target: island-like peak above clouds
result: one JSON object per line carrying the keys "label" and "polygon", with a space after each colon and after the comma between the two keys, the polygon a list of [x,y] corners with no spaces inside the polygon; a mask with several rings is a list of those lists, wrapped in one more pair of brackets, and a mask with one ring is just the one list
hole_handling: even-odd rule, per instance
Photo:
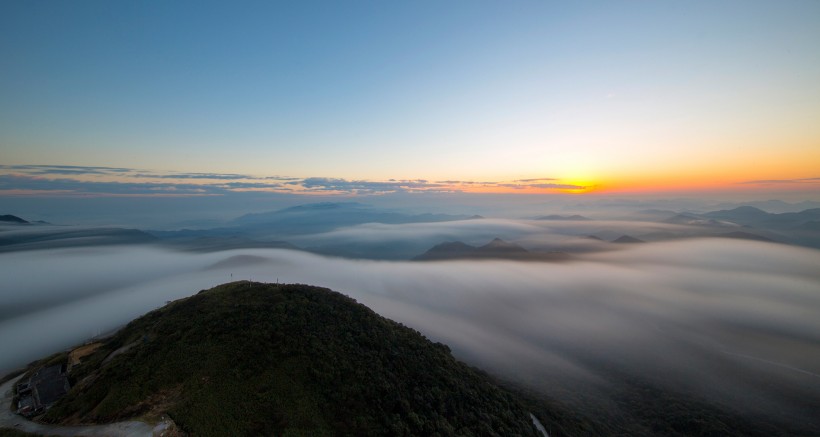
{"label": "island-like peak above clouds", "polygon": [[530,251],[517,244],[505,241],[500,238],[496,238],[484,245],[476,247],[459,241],[440,243],[413,259],[417,261],[455,260],[462,259],[501,259],[527,261],[564,261],[570,258],[568,254],[561,252],[536,252]]}
{"label": "island-like peak above clouds", "polygon": [[629,235],[623,235],[612,241],[614,243],[624,243],[628,244],[633,243],[644,243],[645,241]]}
{"label": "island-like peak above clouds", "polygon": [[13,215],[7,214],[5,215],[0,215],[0,222],[9,223],[26,224],[31,223],[19,217]]}
{"label": "island-like peak above clouds", "polygon": [[[820,241],[817,235],[800,233],[793,235],[790,231],[812,231],[813,227],[811,223],[820,220],[820,208],[809,209],[798,212],[777,213],[769,213],[750,206],[742,206],[731,210],[712,211],[702,215],[706,217],[726,220],[746,226],[762,229],[769,229],[783,232],[795,242],[802,243],[809,241]],[[818,247],[815,243],[813,247]]]}
{"label": "island-like peak above clouds", "polygon": [[708,212],[702,215],[705,216],[730,220],[745,224],[765,222],[771,224],[779,224],[790,225],[808,220],[820,219],[820,208],[807,209],[799,212],[771,213],[762,210],[751,206],[742,206],[729,210],[723,210]]}
{"label": "island-like peak above clouds", "polygon": [[539,435],[522,398],[496,385],[488,376],[454,359],[446,345],[430,342],[418,332],[383,317],[350,298],[327,289],[301,285],[263,284],[245,281],[226,284],[172,303],[132,322],[71,370],[70,378],[76,382],[69,394],[45,414],[48,422],[110,422],[134,417],[169,414],[181,429],[192,435]]}
{"label": "island-like peak above clouds", "polygon": [[501,253],[528,253],[529,251],[517,244],[505,241],[497,237],[485,245],[478,248],[477,250],[480,252]]}
{"label": "island-like peak above clouds", "polygon": [[550,221],[559,221],[563,220],[568,221],[588,221],[592,219],[578,214],[572,215],[562,215],[552,214],[548,215],[540,216],[536,217],[535,220]]}
{"label": "island-like peak above clouds", "polygon": [[741,206],[734,209],[715,211],[704,214],[711,217],[730,219],[756,219],[765,218],[773,214],[767,212],[752,206]]}
{"label": "island-like peak above clouds", "polygon": [[322,231],[331,230],[338,227],[367,223],[378,223],[393,224],[435,222],[470,219],[476,218],[475,216],[423,213],[425,214],[410,214],[403,212],[379,208],[356,202],[320,202],[322,203],[305,204],[269,212],[245,214],[232,221],[230,225],[239,226],[266,226],[270,225],[291,226],[293,231]]}

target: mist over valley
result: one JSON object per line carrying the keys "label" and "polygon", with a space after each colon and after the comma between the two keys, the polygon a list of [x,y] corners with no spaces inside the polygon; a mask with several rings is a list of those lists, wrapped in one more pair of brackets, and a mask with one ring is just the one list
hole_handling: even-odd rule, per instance
{"label": "mist over valley", "polygon": [[519,436],[563,437],[820,436],[820,0],[738,0],[670,2],[553,1],[383,2],[80,1],[2,0],[0,15],[0,435],[203,436]]}
{"label": "mist over valley", "polygon": [[[291,210],[235,221],[237,226],[196,231],[151,231],[13,223],[2,225],[0,273],[5,278],[0,307],[0,368],[5,372],[60,349],[115,330],[133,318],[200,289],[235,280],[319,285],[348,295],[386,317],[399,321],[452,348],[456,357],[588,417],[609,421],[616,426],[660,420],[645,413],[658,399],[678,397],[772,429],[788,425],[793,431],[812,432],[819,426],[813,413],[820,405],[820,251],[802,246],[726,235],[728,229],[795,242],[789,230],[813,219],[813,210],[785,216],[774,229],[753,227],[729,220],[730,212],[686,215],[687,223],[679,223],[680,212],[655,221],[577,219],[573,218],[500,219],[452,215],[407,215],[355,204],[322,204],[301,206],[293,223],[281,218],[295,212]],[[652,395],[635,399],[640,390]]]}

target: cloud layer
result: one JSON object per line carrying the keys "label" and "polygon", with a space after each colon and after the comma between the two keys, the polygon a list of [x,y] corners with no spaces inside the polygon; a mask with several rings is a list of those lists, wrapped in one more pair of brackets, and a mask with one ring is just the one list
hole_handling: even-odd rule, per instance
{"label": "cloud layer", "polygon": [[122,196],[171,195],[176,196],[217,195],[240,191],[261,191],[281,193],[324,194],[378,194],[424,192],[445,193],[466,191],[531,190],[551,191],[584,190],[584,186],[561,183],[551,178],[529,179],[501,182],[402,180],[392,179],[380,181],[317,177],[258,176],[243,174],[159,172],[125,168],[51,165],[0,165],[0,195],[26,194],[95,195]]}
{"label": "cloud layer", "polygon": [[387,317],[414,327],[433,339],[449,344],[459,357],[584,409],[601,405],[623,378],[640,380],[675,391],[684,392],[753,414],[775,415],[778,420],[807,421],[820,402],[820,264],[819,251],[758,242],[702,239],[668,243],[654,243],[582,256],[575,262],[558,264],[493,261],[462,261],[425,263],[358,261],[328,258],[284,250],[242,250],[200,254],[183,254],[147,248],[95,248],[0,254],[0,273],[6,280],[0,298],[3,305],[0,317],[0,370],[5,370],[115,327],[163,303],[232,279],[308,283],[332,288],[353,297]]}

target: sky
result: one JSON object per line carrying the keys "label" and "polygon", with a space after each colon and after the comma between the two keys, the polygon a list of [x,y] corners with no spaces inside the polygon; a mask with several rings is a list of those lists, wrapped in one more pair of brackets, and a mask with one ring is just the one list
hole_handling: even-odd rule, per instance
{"label": "sky", "polygon": [[538,2],[532,1],[294,2],[92,1],[74,2],[6,0],[0,4],[0,196],[124,195],[128,194],[188,196],[252,191],[333,195],[409,192],[560,193],[730,192],[820,199],[820,1],[630,1]]}

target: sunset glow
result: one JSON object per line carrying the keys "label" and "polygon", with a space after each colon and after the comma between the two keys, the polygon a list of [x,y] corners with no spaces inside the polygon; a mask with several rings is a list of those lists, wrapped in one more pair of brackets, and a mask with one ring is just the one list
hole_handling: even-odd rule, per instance
{"label": "sunset glow", "polygon": [[820,30],[820,0],[0,0],[0,380],[0,435],[254,436],[258,435],[730,436],[820,436]]}
{"label": "sunset glow", "polygon": [[[800,193],[817,199],[816,178],[820,177],[820,58],[817,2],[703,2],[687,5],[590,2],[580,5],[544,2],[511,7],[494,3],[437,6],[412,4],[327,4],[318,9],[296,4],[245,9],[218,2],[206,7],[151,2],[140,7],[145,13],[96,2],[34,8],[21,1],[4,2],[0,16],[0,52],[4,61],[0,92],[1,193],[82,193],[82,183],[166,183],[219,186],[229,191],[346,194],[399,191],[534,194],[730,192]],[[19,168],[30,165],[123,168],[127,172],[32,171]],[[233,179],[173,178],[182,173],[241,174],[243,185]]]}

